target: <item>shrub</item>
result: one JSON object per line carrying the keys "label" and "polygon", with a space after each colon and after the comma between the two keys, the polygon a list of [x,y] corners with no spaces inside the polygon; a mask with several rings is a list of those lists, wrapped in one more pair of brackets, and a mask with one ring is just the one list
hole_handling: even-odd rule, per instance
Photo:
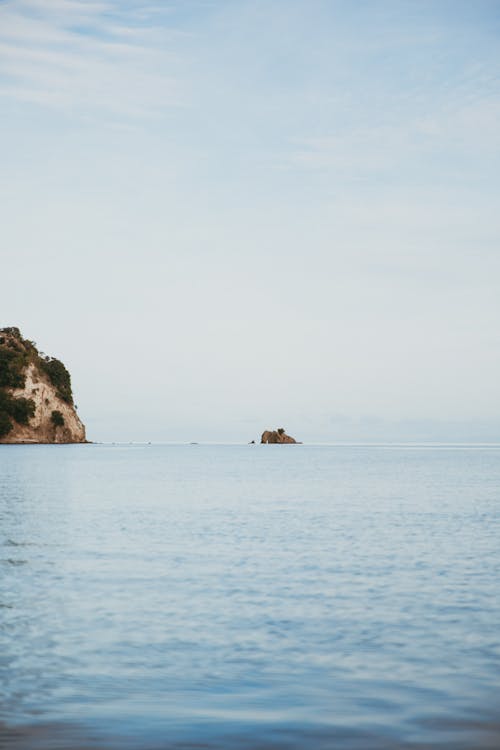
{"label": "shrub", "polygon": [[51,420],[55,427],[62,426],[64,425],[64,417],[62,413],[58,410],[53,410],[51,414]]}
{"label": "shrub", "polygon": [[68,371],[65,367],[62,362],[54,358],[48,358],[40,363],[42,368],[48,376],[51,383],[56,387],[59,398],[67,403],[72,404],[73,400],[70,375]]}
{"label": "shrub", "polygon": [[13,398],[10,400],[9,413],[18,423],[26,425],[35,412],[35,404],[33,400],[24,398]]}
{"label": "shrub", "polygon": [[25,377],[23,373],[23,369],[27,363],[27,359],[23,354],[4,347],[0,348],[0,387],[23,388],[25,384]]}
{"label": "shrub", "polygon": [[6,393],[3,389],[0,388],[0,438],[10,432],[13,426],[10,417],[20,424],[28,424],[30,418],[34,415],[35,409],[35,405],[33,399],[15,398]]}

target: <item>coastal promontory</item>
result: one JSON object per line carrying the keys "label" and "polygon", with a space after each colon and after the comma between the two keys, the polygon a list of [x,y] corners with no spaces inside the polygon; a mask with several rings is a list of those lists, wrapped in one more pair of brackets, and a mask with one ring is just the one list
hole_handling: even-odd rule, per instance
{"label": "coastal promontory", "polygon": [[70,374],[62,362],[39,352],[34,342],[24,339],[17,327],[0,328],[0,443],[86,443],[85,428],[77,414],[73,399]]}

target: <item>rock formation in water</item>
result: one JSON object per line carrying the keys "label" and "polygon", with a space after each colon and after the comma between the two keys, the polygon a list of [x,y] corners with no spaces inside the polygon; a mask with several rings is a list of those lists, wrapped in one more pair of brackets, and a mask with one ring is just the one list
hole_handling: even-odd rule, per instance
{"label": "rock formation in water", "polygon": [[77,414],[73,399],[70,375],[60,360],[40,354],[33,342],[23,338],[18,328],[12,327],[0,329],[0,443],[86,443],[85,428]]}
{"label": "rock formation in water", "polygon": [[261,437],[261,443],[276,444],[296,444],[297,442],[294,438],[286,434],[284,428],[280,428],[273,431],[264,431]]}

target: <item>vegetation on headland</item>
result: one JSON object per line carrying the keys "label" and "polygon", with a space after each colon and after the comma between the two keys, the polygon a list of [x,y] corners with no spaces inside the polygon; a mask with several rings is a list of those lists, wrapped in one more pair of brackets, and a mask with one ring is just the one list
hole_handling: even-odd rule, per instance
{"label": "vegetation on headland", "polygon": [[73,404],[73,398],[71,386],[71,381],[69,372],[61,362],[55,358],[50,357],[46,357],[40,361],[41,368],[47,375],[51,383],[56,387],[59,398],[69,404]]}
{"label": "vegetation on headland", "polygon": [[[4,437],[10,433],[13,428],[13,421],[21,425],[27,425],[35,412],[35,404],[33,400],[22,397],[12,396],[12,389],[21,389],[25,387],[27,367],[33,363],[41,373],[45,374],[50,383],[55,387],[57,396],[66,403],[72,405],[73,400],[70,375],[63,363],[56,359],[39,353],[35,343],[23,338],[18,328],[14,327],[0,329],[0,438]],[[54,410],[51,415],[54,426],[64,426],[64,417],[60,411]]]}
{"label": "vegetation on headland", "polygon": [[64,425],[64,417],[62,413],[58,410],[53,410],[51,414],[51,420],[55,427]]}

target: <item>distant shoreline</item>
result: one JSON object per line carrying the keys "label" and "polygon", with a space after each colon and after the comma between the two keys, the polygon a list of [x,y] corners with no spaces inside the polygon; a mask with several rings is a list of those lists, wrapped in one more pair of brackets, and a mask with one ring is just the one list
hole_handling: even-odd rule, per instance
{"label": "distant shoreline", "polygon": [[[87,440],[80,442],[47,442],[33,441],[11,442],[0,442],[0,447],[5,446],[13,447],[20,446],[54,446],[83,445],[106,446],[132,446],[153,447],[157,446],[188,447],[243,447],[268,446],[274,444],[267,444],[225,441],[199,441],[195,442],[179,441],[91,441]],[[458,448],[477,447],[500,447],[500,441],[494,442],[475,441],[465,442],[407,441],[402,442],[306,442],[290,444],[307,448],[316,447],[357,448],[439,448],[454,447]]]}

